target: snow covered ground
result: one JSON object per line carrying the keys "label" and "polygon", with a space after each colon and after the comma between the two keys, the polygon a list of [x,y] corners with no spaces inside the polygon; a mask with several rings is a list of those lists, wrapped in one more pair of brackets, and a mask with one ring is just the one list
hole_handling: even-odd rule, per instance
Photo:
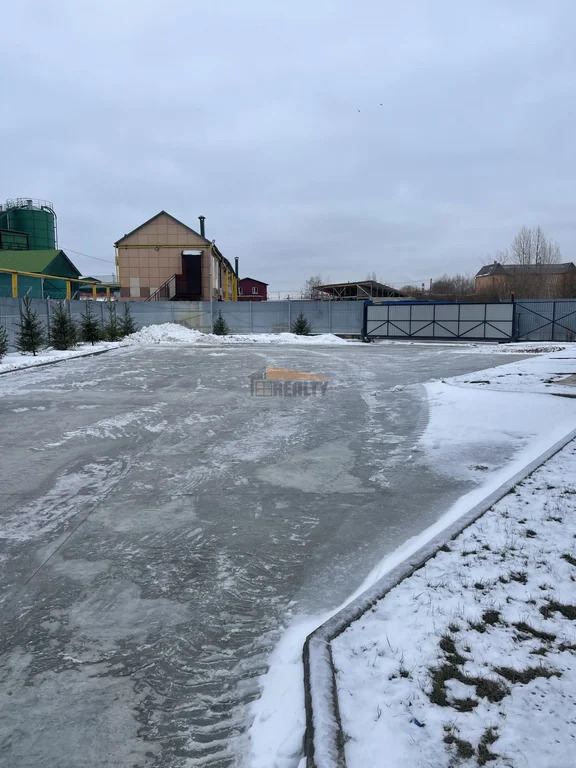
{"label": "snow covered ground", "polygon": [[[0,360],[0,373],[36,366],[105,351],[126,345],[171,345],[178,344],[204,346],[236,344],[246,345],[263,344],[341,345],[362,343],[356,340],[344,339],[332,334],[323,334],[307,336],[296,335],[291,333],[275,333],[231,334],[223,336],[206,333],[176,323],[165,323],[145,327],[119,342],[101,342],[95,345],[81,344],[74,349],[65,351],[50,349],[43,350],[36,356],[15,352],[9,353]],[[438,348],[449,348],[465,354],[528,354],[533,355],[561,351],[568,346],[551,342],[526,342],[506,345],[461,342],[448,344],[434,344]],[[386,341],[378,343],[383,345],[424,346],[426,342],[406,342]]]}
{"label": "snow covered ground", "polygon": [[15,352],[9,353],[0,359],[0,374],[12,371],[61,361],[107,351],[121,346],[124,342],[101,342],[93,345],[89,344],[80,344],[76,348],[69,350],[61,350],[49,349],[43,350],[36,355]]}
{"label": "snow covered ground", "polygon": [[576,446],[572,443],[550,460],[412,576],[404,581],[332,643],[343,729],[346,735],[346,757],[349,768],[380,764],[382,754],[393,768],[490,765],[539,768],[570,768],[576,763]]}
{"label": "snow covered ground", "polygon": [[306,336],[289,333],[262,333],[218,335],[206,333],[177,324],[170,323],[146,326],[130,336],[126,341],[136,344],[183,344],[206,345],[235,344],[308,344],[315,345],[361,343],[361,342],[343,339],[333,334],[323,334]]}
{"label": "snow covered ground", "polygon": [[[456,518],[496,485],[574,425],[572,401],[543,394],[575,392],[552,382],[575,370],[571,345],[383,344],[366,345],[331,337],[295,337],[290,334],[216,337],[169,324],[142,329],[113,354],[74,363],[79,375],[71,380],[62,366],[3,377],[2,393],[11,399],[7,414],[22,432],[19,441],[27,462],[33,456],[37,472],[46,471],[37,499],[37,509],[79,512],[77,490],[73,486],[58,508],[46,491],[56,473],[74,471],[96,478],[93,523],[109,515],[111,503],[134,526],[130,552],[138,550],[144,508],[147,524],[162,528],[160,511],[181,507],[180,484],[194,489],[202,522],[211,533],[217,564],[225,541],[231,564],[220,580],[212,575],[189,591],[190,596],[204,595],[211,609],[230,587],[229,574],[252,568],[242,587],[248,612],[255,611],[254,634],[260,643],[279,604],[289,625],[270,658],[265,648],[270,671],[262,677],[263,694],[253,702],[249,761],[252,768],[294,768],[301,759],[304,722],[301,657],[303,638],[338,609],[332,607],[357,587],[356,594],[422,542],[412,539],[372,571],[361,586],[354,582],[385,554],[438,518],[430,500],[471,490],[448,513]],[[249,375],[264,363],[296,368],[300,366],[331,375],[331,399],[266,403],[266,419],[262,417],[262,404],[247,397]],[[192,611],[186,637],[214,622],[205,654],[194,649],[194,664],[208,674],[213,662],[210,648],[221,643],[231,618],[226,600],[218,611],[203,609],[201,623]],[[342,476],[354,475],[358,492],[353,496],[309,489],[306,475],[333,466],[334,456],[342,462]],[[446,371],[460,372],[492,364],[485,358],[470,355],[545,354],[531,359],[442,381]],[[181,535],[158,553],[157,568],[172,562],[175,546],[184,564],[197,555]],[[223,648],[229,660],[255,659],[248,676],[254,684],[265,652],[251,656],[251,636],[243,647]],[[19,359],[24,366],[86,353],[86,347],[71,352]],[[94,439],[110,476],[105,488],[94,466]],[[164,723],[180,736],[191,726],[167,711]],[[238,566],[235,556],[240,538],[248,537],[249,557]],[[27,604],[32,612],[50,604],[34,592]],[[357,565],[366,552],[356,540],[376,552],[365,569]],[[233,712],[230,732],[244,728],[244,715]],[[76,536],[74,546],[93,553],[93,541]],[[265,476],[261,465],[283,467],[283,475]],[[153,651],[159,682],[170,676]],[[124,455],[140,469],[123,477]],[[279,596],[256,590],[260,583],[276,585]],[[114,486],[114,495],[100,505],[98,493]],[[36,579],[28,589],[47,590],[51,582]],[[166,585],[174,586],[177,606],[182,602],[181,588],[167,577]],[[114,567],[114,579],[126,560],[122,550]],[[308,524],[305,513],[314,521],[324,514],[325,526]],[[42,616],[34,616],[29,625],[36,634]],[[320,587],[325,559],[330,581]],[[167,620],[175,608],[170,601],[162,610]],[[162,697],[158,694],[154,714],[162,713]],[[346,415],[339,425],[331,418],[335,412]],[[44,410],[42,421],[34,420],[36,407]],[[306,589],[315,578],[314,601]],[[335,583],[337,598],[325,596]],[[165,630],[167,647],[174,638]],[[236,619],[245,629],[246,615]],[[19,362],[11,355],[3,364]],[[231,673],[221,674],[229,686]],[[353,541],[358,544],[346,562]],[[335,454],[335,434],[341,453]],[[155,475],[150,486],[146,471]],[[347,424],[357,425],[353,436]],[[23,699],[20,712],[30,703]]]}
{"label": "snow covered ground", "polygon": [[[566,412],[565,398],[545,396],[551,394],[576,395],[574,387],[549,383],[576,372],[576,349],[570,345],[532,345],[532,350],[547,354],[475,373],[426,384],[430,409],[427,427],[413,448],[412,459],[423,467],[429,466],[449,478],[457,477],[475,484],[474,488],[459,499],[440,520],[384,558],[357,588],[344,605],[356,597],[528,464],[555,442],[576,427],[576,407]],[[255,717],[252,733],[251,767],[262,768],[272,765],[276,768],[294,768],[298,765],[304,722],[301,653],[305,637],[341,609],[343,605],[319,616],[295,616],[273,654],[269,673],[263,679],[263,695],[253,705]],[[358,709],[358,718],[366,720],[368,731],[373,726],[372,711],[379,703],[373,703],[369,689],[365,693],[372,709]],[[377,755],[363,761],[362,765],[379,765],[381,754],[387,754],[387,747],[377,743]],[[392,388],[401,395],[403,386],[396,386]],[[433,760],[418,765],[435,765]],[[572,764],[558,763],[564,768]],[[526,345],[518,345],[524,352]]]}

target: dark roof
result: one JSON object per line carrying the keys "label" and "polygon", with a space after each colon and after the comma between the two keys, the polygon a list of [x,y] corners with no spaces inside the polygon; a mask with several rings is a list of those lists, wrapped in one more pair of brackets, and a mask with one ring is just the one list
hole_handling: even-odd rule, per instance
{"label": "dark roof", "polygon": [[162,215],[166,215],[174,221],[188,230],[198,237],[204,240],[207,245],[211,242],[208,240],[199,233],[170,214],[163,210],[161,211],[116,241],[114,244],[116,246],[128,237],[129,237]]}
{"label": "dark roof", "polygon": [[354,281],[314,286],[315,290],[330,292],[332,289],[345,288],[349,286],[359,286],[368,287],[373,290],[373,289],[384,291],[397,296],[401,297],[405,296],[405,294],[385,284],[383,284],[373,280],[365,280],[361,281]]}
{"label": "dark roof", "polygon": [[252,282],[256,282],[263,285],[269,285],[269,284],[260,280],[254,278],[248,277],[242,277],[244,278],[239,278],[239,283],[240,283],[245,280],[251,280]]}
{"label": "dark roof", "polygon": [[[0,250],[0,268],[27,272],[51,274],[55,276],[53,271],[49,269],[50,265],[57,259],[63,260],[71,273],[75,273],[74,277],[79,277],[81,273],[62,250],[55,249],[53,250]],[[73,277],[70,274],[66,274],[62,277]]]}
{"label": "dark roof", "polygon": [[476,275],[476,277],[481,277],[497,275],[511,275],[520,273],[541,274],[564,274],[576,271],[576,266],[573,262],[569,262],[554,264],[537,264],[533,265],[511,264],[507,264],[503,265],[495,261],[493,264],[482,267]]}

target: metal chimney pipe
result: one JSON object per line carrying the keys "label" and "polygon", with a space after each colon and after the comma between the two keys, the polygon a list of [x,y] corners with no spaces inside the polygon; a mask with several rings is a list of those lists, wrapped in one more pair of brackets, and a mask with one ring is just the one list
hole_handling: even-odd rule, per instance
{"label": "metal chimney pipe", "polygon": [[235,257],[235,274],[238,279],[239,277],[239,257]]}
{"label": "metal chimney pipe", "polygon": [[200,217],[199,215],[200,229],[200,233],[203,238],[205,237],[205,216],[201,215]]}

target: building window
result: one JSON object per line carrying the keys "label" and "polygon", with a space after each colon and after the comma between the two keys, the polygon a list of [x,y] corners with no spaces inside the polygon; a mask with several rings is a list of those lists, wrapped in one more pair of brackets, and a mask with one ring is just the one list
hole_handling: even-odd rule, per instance
{"label": "building window", "polygon": [[239,295],[243,295],[243,290],[242,286],[239,286],[238,291],[239,289]]}
{"label": "building window", "polygon": [[258,287],[252,287],[252,294],[256,294],[257,296],[258,292]]}

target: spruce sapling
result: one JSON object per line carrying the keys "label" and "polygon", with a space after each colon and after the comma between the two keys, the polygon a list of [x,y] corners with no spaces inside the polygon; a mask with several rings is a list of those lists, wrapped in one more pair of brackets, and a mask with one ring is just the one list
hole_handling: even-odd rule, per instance
{"label": "spruce sapling", "polygon": [[36,311],[32,309],[31,301],[28,297],[24,297],[20,309],[20,319],[18,328],[17,343],[17,347],[20,352],[31,353],[35,356],[40,349],[45,345],[45,336],[44,329]]}

